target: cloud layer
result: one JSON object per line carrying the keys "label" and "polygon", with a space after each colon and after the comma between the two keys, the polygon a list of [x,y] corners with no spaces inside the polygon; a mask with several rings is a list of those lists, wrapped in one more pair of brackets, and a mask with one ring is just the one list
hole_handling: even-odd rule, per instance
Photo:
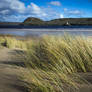
{"label": "cloud layer", "polygon": [[[26,5],[22,2],[18,0],[0,0],[0,21],[22,21],[28,17],[36,17],[46,20],[50,20],[51,19],[63,17],[63,14],[61,14],[57,12],[49,7],[45,8],[44,7],[42,8],[37,5],[36,4],[31,2],[29,5],[25,6]],[[56,2],[51,2],[51,4],[58,6],[62,5],[59,3],[61,2],[54,1]]]}
{"label": "cloud layer", "polygon": [[[57,1],[53,1],[49,2],[47,6],[45,7],[39,6],[36,4],[32,2],[29,3],[29,5],[25,6],[25,4],[19,0],[0,0],[0,21],[15,21],[17,22],[25,20],[27,17],[35,17],[40,18],[44,20],[48,20],[60,18],[64,18],[65,15],[69,17],[70,16],[71,18],[71,14],[73,16],[77,15],[75,16],[81,16],[82,14],[82,12],[78,10],[70,10],[66,8],[65,7],[63,11],[59,11],[58,13],[58,10],[56,8],[58,8],[59,7],[63,9],[62,6],[61,2]],[[57,7],[55,8],[51,8],[54,6]],[[60,10],[62,9],[58,9]],[[49,6],[51,7],[48,7]]]}

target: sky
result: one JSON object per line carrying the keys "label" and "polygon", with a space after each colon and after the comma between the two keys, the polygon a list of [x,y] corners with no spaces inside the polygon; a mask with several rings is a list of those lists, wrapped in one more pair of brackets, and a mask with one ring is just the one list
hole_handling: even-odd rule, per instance
{"label": "sky", "polygon": [[0,21],[16,22],[23,22],[26,18],[30,17],[34,17],[39,18],[46,21],[54,19],[63,18],[79,18],[88,17],[92,17],[92,0],[0,0]]}

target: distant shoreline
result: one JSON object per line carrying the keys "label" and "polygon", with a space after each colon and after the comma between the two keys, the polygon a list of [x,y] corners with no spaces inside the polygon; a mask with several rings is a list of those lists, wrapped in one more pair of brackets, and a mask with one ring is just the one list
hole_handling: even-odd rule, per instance
{"label": "distant shoreline", "polygon": [[63,18],[55,19],[47,21],[45,21],[41,19],[33,17],[29,17],[22,22],[0,22],[0,28],[16,28],[14,29],[18,28],[22,29],[27,28],[25,29],[38,28],[92,28],[92,18]]}
{"label": "distant shoreline", "polygon": [[[4,30],[11,31],[25,31],[38,32],[77,32],[75,31],[79,32],[92,31],[92,27],[88,28],[82,28],[84,27],[78,28],[70,28],[66,27],[68,28],[0,28],[0,31],[6,31]],[[78,30],[77,31],[77,29],[78,29]]]}
{"label": "distant shoreline", "polygon": [[73,28],[92,28],[92,25],[82,25],[68,26],[28,26],[14,25],[0,25],[0,29],[6,29],[4,28],[11,29],[45,29],[43,28],[48,29],[61,29],[59,28],[63,29],[64,28],[65,29],[70,28],[68,29]]}

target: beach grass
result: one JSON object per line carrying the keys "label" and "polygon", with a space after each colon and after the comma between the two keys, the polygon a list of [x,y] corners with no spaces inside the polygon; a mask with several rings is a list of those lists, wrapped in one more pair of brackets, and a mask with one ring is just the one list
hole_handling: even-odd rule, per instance
{"label": "beach grass", "polygon": [[25,86],[26,86],[29,92],[74,92],[78,90],[79,86],[79,84],[83,84],[84,82],[88,83],[87,81],[81,78],[78,74],[79,73],[81,73],[92,72],[92,40],[88,38],[84,37],[76,36],[65,35],[63,36],[44,36],[37,40],[19,40],[9,36],[0,36],[0,46],[12,49],[18,48],[23,50],[26,52],[22,54],[21,55],[22,59],[25,64],[26,67],[24,69],[21,75],[21,80],[25,82]]}
{"label": "beach grass", "polygon": [[11,36],[7,35],[9,36],[5,35],[7,36],[4,35],[1,35],[0,38],[0,46],[2,47],[6,47],[12,49],[17,48],[22,49],[26,49],[26,42],[21,40],[16,39],[15,37]]}
{"label": "beach grass", "polygon": [[72,92],[69,90],[77,90],[79,85],[80,84],[84,82],[84,80],[79,77],[78,73],[92,72],[92,42],[89,41],[91,40],[81,37],[75,37],[67,35],[66,35],[62,37],[50,36],[43,36],[39,41],[30,43],[32,42],[27,43],[27,49],[26,54],[24,60],[27,70],[28,71],[24,73],[22,77],[23,77],[24,81],[28,82],[27,83],[26,87],[27,86],[29,90],[29,92]]}

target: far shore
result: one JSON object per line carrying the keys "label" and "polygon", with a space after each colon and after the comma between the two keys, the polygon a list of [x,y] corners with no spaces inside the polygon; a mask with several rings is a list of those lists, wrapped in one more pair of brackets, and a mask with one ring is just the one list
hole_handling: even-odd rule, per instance
{"label": "far shore", "polygon": [[1,30],[5,30],[9,31],[7,30],[12,31],[14,30],[19,31],[43,31],[41,32],[45,31],[50,32],[63,31],[67,31],[65,32],[70,31],[92,31],[92,28],[21,28],[23,29],[17,28],[0,28],[0,32]]}

